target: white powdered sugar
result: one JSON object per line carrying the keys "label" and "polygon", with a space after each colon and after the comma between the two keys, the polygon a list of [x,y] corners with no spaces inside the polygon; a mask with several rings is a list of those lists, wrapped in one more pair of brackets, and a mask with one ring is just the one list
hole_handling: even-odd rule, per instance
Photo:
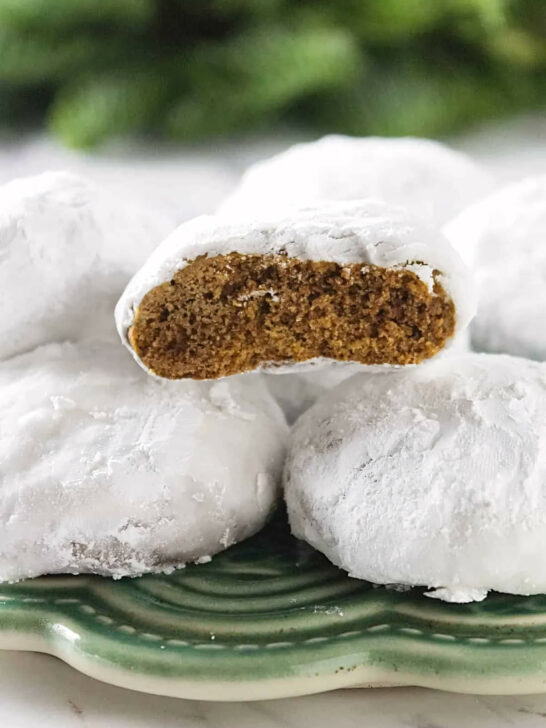
{"label": "white powdered sugar", "polygon": [[[340,264],[362,263],[395,269],[410,269],[430,287],[433,271],[440,271],[439,281],[454,302],[456,313],[456,333],[464,330],[474,313],[473,283],[470,274],[458,256],[441,234],[421,224],[401,209],[376,200],[366,200],[358,202],[333,202],[305,208],[278,217],[232,222],[209,216],[200,217],[179,227],[159,246],[128,285],[116,307],[116,321],[121,340],[131,349],[127,336],[137,309],[147,292],[172,278],[173,274],[201,255],[215,256],[228,254],[234,251],[243,254],[280,254],[304,260],[331,261]],[[329,363],[328,358],[297,364],[298,371]],[[294,368],[288,360],[285,367],[263,367],[277,372]]]}
{"label": "white powdered sugar", "polygon": [[311,143],[297,144],[282,153],[253,165],[246,171],[238,188],[220,207],[219,214],[228,217],[253,216],[326,200],[357,200],[372,197],[403,207],[426,223],[438,226],[443,224],[466,206],[488,193],[493,185],[487,173],[465,154],[457,152],[438,142],[415,138],[360,138],[332,135]]}
{"label": "white powdered sugar", "polygon": [[41,175],[17,180],[0,187],[0,288],[2,292],[2,305],[0,313],[0,359],[16,355],[44,343],[68,339],[79,340],[95,336],[108,336],[115,332],[111,321],[115,302],[129,279],[171,228],[171,222],[164,215],[143,210],[110,195],[83,178],[65,172],[50,172]]}
{"label": "white powdered sugar", "polygon": [[269,516],[277,499],[287,431],[283,415],[258,376],[236,377],[214,383],[162,382],[147,376],[137,368],[122,347],[108,343],[50,344],[0,364],[0,581],[12,581],[47,573],[90,572],[119,577],[154,571],[168,571],[187,562],[207,560],[214,553],[258,531]]}
{"label": "white powdered sugar", "polygon": [[[317,360],[317,366],[301,373],[292,373],[285,371],[281,374],[264,374],[264,378],[268,388],[282,408],[287,420],[291,424],[321,396],[355,374],[360,373],[372,377],[378,372],[382,373],[399,369],[399,365],[366,365],[353,363],[335,362],[330,362],[326,365]],[[471,348],[467,328],[452,339],[436,356],[417,365],[404,365],[404,367],[427,366],[442,358],[469,352]]]}
{"label": "white powdered sugar", "polygon": [[311,544],[353,576],[381,584],[421,585],[434,590],[429,596],[451,601],[483,600],[489,590],[525,595],[546,593],[546,365],[512,357],[483,354],[468,354],[376,375],[358,374],[324,396],[298,420],[293,430],[285,470],[285,491],[293,534]]}
{"label": "white powdered sugar", "polygon": [[446,234],[456,247],[463,251],[468,259],[473,257],[479,295],[478,315],[472,325],[472,342],[475,349],[481,351],[500,352],[528,357],[539,360],[546,360],[546,175],[527,179],[504,188],[464,211],[444,229]]}

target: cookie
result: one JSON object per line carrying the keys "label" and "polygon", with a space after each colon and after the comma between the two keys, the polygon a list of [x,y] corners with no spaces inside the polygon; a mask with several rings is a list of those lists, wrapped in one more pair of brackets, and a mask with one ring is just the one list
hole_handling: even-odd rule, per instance
{"label": "cookie", "polygon": [[163,242],[128,285],[116,308],[116,322],[122,340],[142,366],[157,376],[172,379],[213,379],[252,370],[300,371],[333,361],[352,362],[369,365],[418,363],[439,353],[468,323],[475,309],[471,278],[461,261],[440,234],[420,224],[400,209],[376,200],[347,203],[333,203],[302,209],[280,218],[227,223],[216,217],[202,217],[181,226]]}
{"label": "cookie", "polygon": [[209,560],[212,555],[258,531],[273,511],[278,497],[287,430],[283,415],[258,376],[239,377],[212,383],[158,381],[141,372],[121,346],[104,343],[50,344],[0,364],[0,582],[54,573],[95,573],[118,578],[152,572],[168,572],[189,562]]}
{"label": "cookie", "polygon": [[524,180],[506,187],[467,209],[445,227],[445,231],[451,242],[473,260],[479,299],[478,313],[471,327],[472,347],[478,351],[505,353],[540,360],[546,360],[546,222],[546,175]]}
{"label": "cookie", "polygon": [[380,584],[428,587],[430,596],[458,603],[483,599],[489,590],[525,595],[546,593],[546,365],[503,355],[470,354],[438,360],[422,367],[413,367],[369,376],[359,373],[317,401],[297,422],[293,429],[285,469],[285,493],[293,535],[305,540],[354,577]]}
{"label": "cookie", "polygon": [[237,190],[220,206],[219,213],[230,217],[253,216],[329,200],[357,200],[373,197],[405,208],[424,222],[433,226],[442,225],[466,206],[488,193],[492,187],[492,181],[487,173],[468,156],[436,141],[414,138],[354,137],[331,135],[314,142],[298,144],[277,155],[254,164],[245,172]]}
{"label": "cookie", "polygon": [[44,343],[114,335],[113,310],[117,299],[130,278],[170,229],[170,224],[163,214],[153,214],[113,197],[89,181],[76,175],[60,172],[52,172],[16,180],[0,187],[0,288],[2,292],[2,305],[0,313],[0,360],[32,349]]}

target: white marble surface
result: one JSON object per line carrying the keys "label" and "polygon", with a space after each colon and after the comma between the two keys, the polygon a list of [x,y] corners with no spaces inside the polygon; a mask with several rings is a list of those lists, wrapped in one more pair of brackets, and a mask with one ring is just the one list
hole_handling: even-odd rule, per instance
{"label": "white marble surface", "polygon": [[516,726],[520,728],[541,728],[546,725],[546,696],[504,697],[459,695],[414,688],[344,690],[316,696],[250,703],[220,703],[187,701],[140,694],[105,685],[84,677],[57,660],[46,656],[20,653],[2,653],[0,657],[0,725],[12,728],[205,728],[474,728],[500,728]]}
{"label": "white marble surface", "polygon": [[[354,690],[294,699],[241,704],[194,702],[143,695],[105,685],[79,674],[56,659],[43,655],[6,652],[0,654],[0,725],[9,728],[155,728],[275,728],[475,728],[502,728],[507,725],[522,728],[539,728],[546,725],[546,696],[488,697],[457,695],[413,688]],[[28,137],[23,140],[0,139],[0,181],[53,168],[65,168],[85,173],[111,188],[128,191],[144,204],[155,204],[173,211],[179,220],[210,211],[232,188],[245,164],[287,146],[287,139],[258,140],[226,146],[206,146],[184,150],[166,147],[152,149],[142,146],[130,149],[114,146],[97,156],[87,156],[67,151],[40,137]],[[499,124],[452,141],[454,146],[472,153],[492,170],[501,181],[511,181],[529,174],[546,172],[546,117],[532,117]]]}

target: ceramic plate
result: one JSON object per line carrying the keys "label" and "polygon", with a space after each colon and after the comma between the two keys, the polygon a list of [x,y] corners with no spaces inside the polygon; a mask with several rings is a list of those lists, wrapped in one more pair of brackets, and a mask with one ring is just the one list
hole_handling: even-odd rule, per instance
{"label": "ceramic plate", "polygon": [[546,691],[546,596],[521,598],[495,594],[480,604],[450,605],[426,598],[420,590],[397,592],[348,578],[316,552],[291,538],[281,517],[260,534],[214,558],[212,562],[161,575],[116,581],[86,576],[47,577],[0,587],[0,648],[50,652],[86,674],[107,682],[141,691],[179,697],[212,700],[250,700],[302,695],[351,686],[418,685],[463,692],[507,694]]}

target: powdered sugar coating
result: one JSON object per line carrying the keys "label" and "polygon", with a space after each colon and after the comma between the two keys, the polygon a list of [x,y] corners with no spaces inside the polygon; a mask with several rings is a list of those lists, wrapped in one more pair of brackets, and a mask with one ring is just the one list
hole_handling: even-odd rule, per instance
{"label": "powdered sugar coating", "polygon": [[0,288],[2,292],[2,308],[0,312],[0,359],[18,354],[48,342],[114,333],[111,321],[115,302],[126,283],[172,226],[165,216],[138,209],[123,201],[116,199],[83,178],[63,172],[51,172],[36,176],[17,180],[0,187]]}
{"label": "powdered sugar coating", "polygon": [[323,394],[360,371],[367,371],[371,377],[373,373],[369,370],[379,370],[389,365],[377,366],[368,366],[355,363],[334,362],[324,365],[320,363],[316,366],[300,373],[286,372],[279,374],[264,374],[264,380],[269,390],[276,400],[283,411],[289,424],[294,423],[298,417],[310,407]]}
{"label": "powdered sugar coating", "polygon": [[258,376],[236,377],[214,383],[162,382],[148,377],[136,367],[122,347],[105,343],[50,344],[0,364],[0,581],[12,581],[45,573],[90,572],[119,577],[166,570],[208,557],[260,529],[269,515],[277,499],[287,431],[283,416]]}
{"label": "powdered sugar coating", "polygon": [[388,138],[370,137],[360,138],[332,135],[311,143],[298,144],[277,155],[253,165],[246,171],[238,188],[220,207],[219,214],[231,217],[252,216],[326,200],[353,200],[374,197],[405,208],[426,223],[437,226],[443,224],[465,207],[490,191],[492,183],[487,173],[466,155],[435,141],[415,138]]}
{"label": "powdered sugar coating", "polygon": [[446,234],[459,249],[467,248],[467,257],[473,256],[479,295],[478,315],[472,325],[472,341],[474,348],[480,351],[502,352],[546,361],[546,175],[527,179],[506,187],[464,211],[445,228]]}
{"label": "powdered sugar coating", "polygon": [[285,471],[285,491],[293,534],[308,541],[353,576],[382,584],[424,585],[437,591],[430,595],[450,601],[471,601],[484,598],[488,590],[527,595],[546,592],[546,365],[506,356],[470,354],[436,361],[425,367],[413,367],[371,376],[359,374],[328,393],[300,418],[293,429]]}
{"label": "powdered sugar coating", "polygon": [[[365,365],[354,363],[334,362],[324,366],[319,366],[301,373],[264,374],[266,385],[281,407],[290,425],[321,396],[355,374],[360,373],[372,377],[377,373],[399,368],[391,365]],[[468,328],[458,334],[444,349],[431,360],[426,360],[418,365],[404,365],[407,366],[427,366],[435,362],[439,358],[467,353],[470,349]]]}
{"label": "powdered sugar coating", "polygon": [[[471,276],[459,257],[441,234],[421,224],[401,209],[376,200],[345,203],[335,202],[301,209],[288,214],[261,220],[230,222],[211,216],[200,217],[177,228],[154,252],[146,263],[129,283],[116,308],[116,322],[121,339],[129,349],[128,333],[139,305],[147,292],[172,278],[173,274],[201,255],[216,256],[236,251],[242,254],[281,254],[298,259],[318,261],[324,260],[342,264],[359,263],[410,270],[423,280],[432,291],[434,270],[440,271],[439,280],[456,306],[456,334],[465,328],[473,315],[475,303]],[[303,371],[311,366],[328,364],[331,360],[323,359],[297,364],[297,371]],[[284,367],[263,367],[275,371],[282,371]],[[287,369],[294,369],[293,364],[286,362]],[[136,360],[144,366],[134,351]]]}

